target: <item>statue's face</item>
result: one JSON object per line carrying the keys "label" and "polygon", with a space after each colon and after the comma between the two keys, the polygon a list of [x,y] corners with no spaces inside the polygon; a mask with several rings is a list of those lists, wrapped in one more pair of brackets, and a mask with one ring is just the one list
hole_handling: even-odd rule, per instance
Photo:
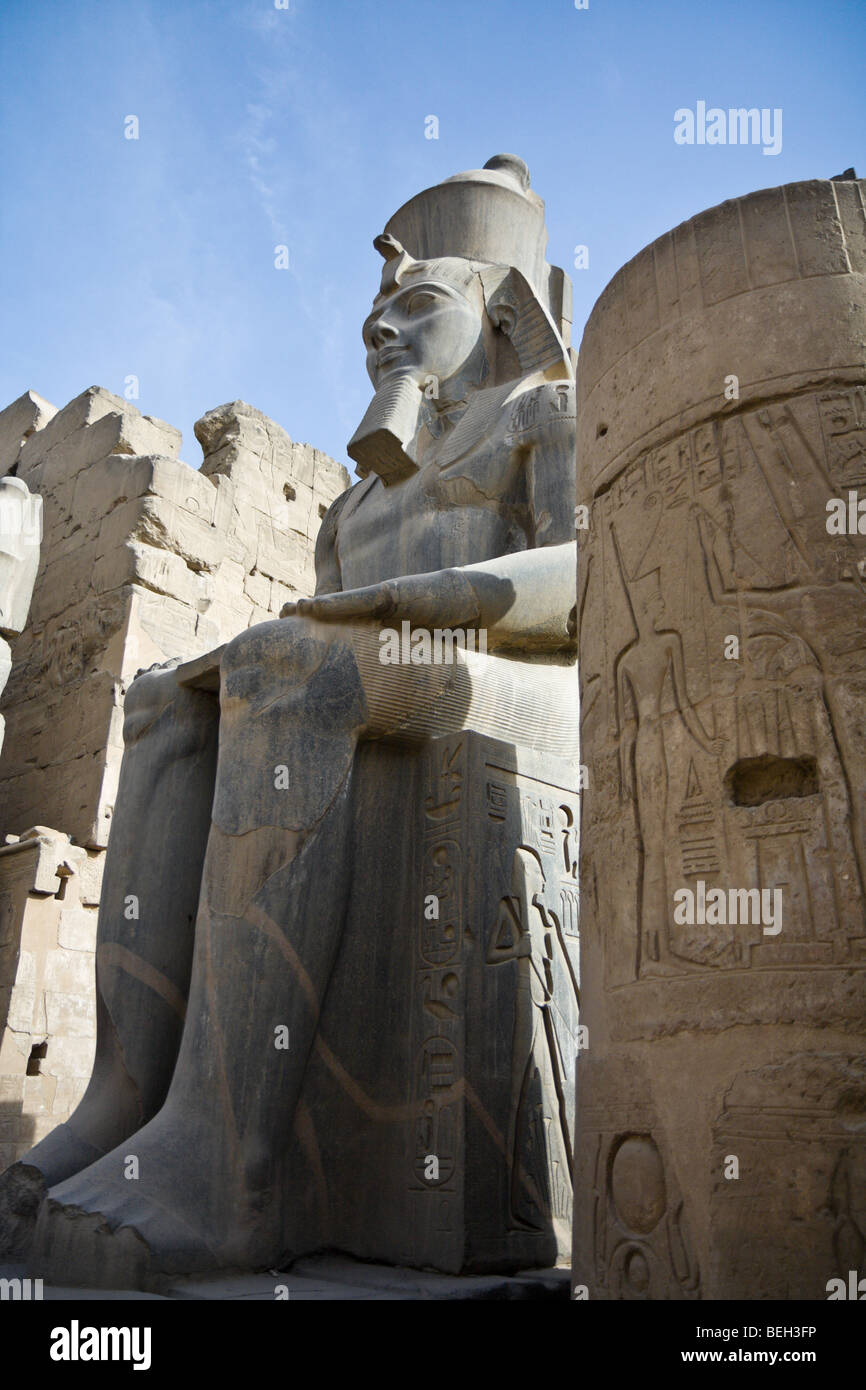
{"label": "statue's face", "polygon": [[654,592],[644,601],[643,610],[651,624],[658,622],[664,614],[665,610],[665,605],[663,596],[658,592]]}
{"label": "statue's face", "polygon": [[378,303],[364,325],[363,336],[367,351],[367,369],[376,390],[395,374],[411,375],[422,387],[431,376],[443,383],[458,374],[483,340],[484,314],[481,288],[451,285],[446,282],[419,278],[402,284],[386,299]]}

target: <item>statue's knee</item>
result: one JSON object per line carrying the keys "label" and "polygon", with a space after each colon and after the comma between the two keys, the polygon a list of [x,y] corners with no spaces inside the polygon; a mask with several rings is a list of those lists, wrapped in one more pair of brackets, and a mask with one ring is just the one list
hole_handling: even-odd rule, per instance
{"label": "statue's knee", "polygon": [[288,618],[259,624],[239,634],[226,645],[221,662],[221,685],[223,702],[238,699],[253,699],[268,692],[302,685],[319,670],[337,638],[336,632],[326,630],[301,618]]}
{"label": "statue's knee", "polygon": [[285,639],[281,629],[286,625],[284,620],[271,620],[251,627],[239,633],[226,644],[221,659],[221,670],[224,677],[253,663],[259,663],[266,658],[273,647],[284,645]]}
{"label": "statue's knee", "polygon": [[291,635],[281,630],[288,625],[279,620],[274,620],[248,628],[231,639],[224,649],[221,660],[221,701],[252,698],[267,685],[272,672],[291,661],[292,648]]}
{"label": "statue's knee", "polygon": [[149,726],[154,723],[165,710],[176,698],[178,691],[175,662],[164,667],[143,672],[136,676],[128,688],[124,700],[124,740],[127,745],[138,740]]}

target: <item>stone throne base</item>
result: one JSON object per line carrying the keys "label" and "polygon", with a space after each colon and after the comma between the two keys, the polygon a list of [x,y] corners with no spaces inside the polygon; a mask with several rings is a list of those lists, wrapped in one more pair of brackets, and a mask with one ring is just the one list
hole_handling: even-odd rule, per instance
{"label": "stone throne base", "polygon": [[360,749],[356,785],[356,837],[351,908],[336,968],[328,990],[296,1120],[286,1225],[289,1256],[328,1246],[365,1258],[448,1272],[503,1272],[568,1262],[572,1198],[569,1160],[573,1130],[573,1084],[577,1043],[577,767],[471,732],[433,740],[419,750],[369,742]]}

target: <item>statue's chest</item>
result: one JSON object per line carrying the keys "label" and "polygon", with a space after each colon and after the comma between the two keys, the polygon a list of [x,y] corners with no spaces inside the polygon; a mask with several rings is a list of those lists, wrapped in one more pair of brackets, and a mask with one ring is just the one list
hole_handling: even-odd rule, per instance
{"label": "statue's chest", "polygon": [[403,482],[387,488],[377,478],[339,524],[338,553],[344,589],[369,584],[384,578],[474,563],[526,547],[528,521],[523,464],[510,446],[491,441],[456,459],[431,452],[419,471]]}

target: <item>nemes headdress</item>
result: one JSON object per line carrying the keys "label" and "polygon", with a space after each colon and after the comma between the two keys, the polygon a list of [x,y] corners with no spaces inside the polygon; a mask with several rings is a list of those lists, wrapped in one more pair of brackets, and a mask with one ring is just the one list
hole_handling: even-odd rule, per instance
{"label": "nemes headdress", "polygon": [[488,161],[484,168],[462,172],[414,196],[393,215],[374,245],[385,258],[380,294],[388,294],[414,267],[414,263],[459,259],[477,263],[490,316],[497,325],[506,305],[513,311],[514,331],[511,336],[523,373],[538,370],[554,375],[557,364],[562,364],[562,375],[571,375],[569,347],[571,330],[571,281],[561,269],[548,264],[545,257],[547,242],[543,202],[531,188],[528,166],[515,155],[499,154]]}
{"label": "nemes headdress", "polygon": [[[381,287],[373,308],[411,278],[480,281],[488,317],[510,339],[521,377],[538,372],[550,379],[573,378],[573,359],[570,349],[571,315],[571,282],[562,270],[548,264],[545,257],[547,241],[543,201],[531,190],[528,167],[517,156],[505,154],[491,158],[483,168],[460,173],[414,196],[393,215],[374,245],[384,259]],[[416,466],[407,451],[419,408],[411,384],[397,377],[380,389],[347,448],[362,477],[373,468],[388,484],[407,476]]]}
{"label": "nemes headdress", "polygon": [[570,343],[571,311],[570,281],[561,269],[549,265],[545,258],[547,242],[543,200],[531,189],[529,171],[524,161],[515,155],[502,154],[492,157],[483,168],[462,172],[414,196],[391,217],[384,232],[397,240],[418,261],[452,256],[517,269],[530,284],[553,320],[566,346]]}

